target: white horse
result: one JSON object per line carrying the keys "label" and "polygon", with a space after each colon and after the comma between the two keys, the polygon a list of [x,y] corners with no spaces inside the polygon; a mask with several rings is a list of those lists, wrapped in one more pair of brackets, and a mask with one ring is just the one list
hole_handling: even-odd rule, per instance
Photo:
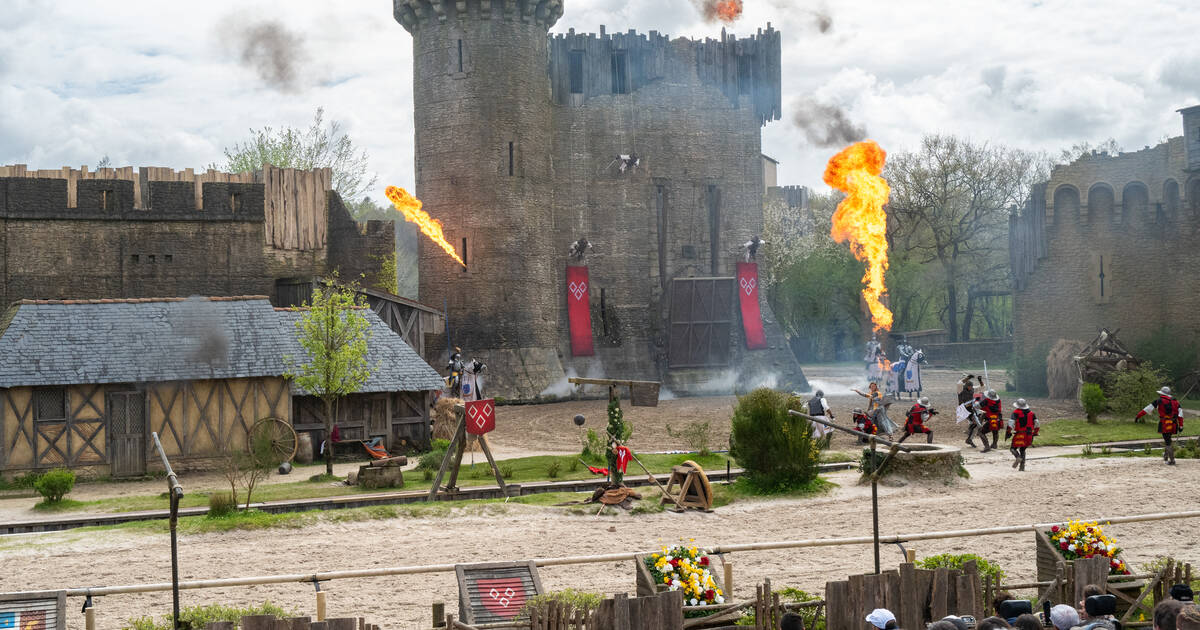
{"label": "white horse", "polygon": [[926,364],[925,354],[922,349],[917,349],[908,359],[905,363],[900,364],[900,369],[897,380],[897,389],[898,393],[909,393],[911,399],[915,393],[919,398],[922,388],[922,364]]}

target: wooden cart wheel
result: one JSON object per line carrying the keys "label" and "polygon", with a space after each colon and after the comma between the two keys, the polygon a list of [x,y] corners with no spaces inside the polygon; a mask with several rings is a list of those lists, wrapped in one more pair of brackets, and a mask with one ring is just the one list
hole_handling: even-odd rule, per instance
{"label": "wooden cart wheel", "polygon": [[282,419],[271,417],[258,420],[251,426],[250,433],[251,444],[260,438],[269,440],[272,451],[280,463],[290,461],[295,457],[298,445],[298,435],[290,423]]}

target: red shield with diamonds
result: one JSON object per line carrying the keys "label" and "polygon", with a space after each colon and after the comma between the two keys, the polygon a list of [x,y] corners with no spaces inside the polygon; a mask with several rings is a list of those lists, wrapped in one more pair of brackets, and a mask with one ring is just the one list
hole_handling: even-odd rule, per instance
{"label": "red shield with diamonds", "polygon": [[480,579],[477,583],[479,591],[479,596],[485,608],[497,616],[510,619],[516,617],[525,605],[526,595],[521,578],[502,578],[500,579]]}
{"label": "red shield with diamonds", "polygon": [[465,406],[466,428],[469,434],[482,435],[495,430],[495,407],[494,398],[475,401],[467,402]]}

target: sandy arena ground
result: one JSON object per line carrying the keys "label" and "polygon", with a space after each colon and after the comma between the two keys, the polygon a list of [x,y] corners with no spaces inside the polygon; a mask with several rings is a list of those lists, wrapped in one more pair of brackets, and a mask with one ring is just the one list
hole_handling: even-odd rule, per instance
{"label": "sandy arena ground", "polygon": [[[827,476],[839,485],[828,497],[737,502],[712,513],[582,516],[555,509],[513,505],[464,510],[450,518],[410,518],[342,524],[326,523],[305,529],[181,535],[181,579],[195,579],[628,552],[694,538],[702,545],[870,535],[870,488],[857,485],[857,473],[843,472]],[[1186,480],[1200,469],[1200,461],[1181,460],[1177,468],[1167,470],[1158,459],[1037,459],[1059,451],[1033,449],[1027,473],[1013,472],[1007,451],[967,455],[971,479],[947,484],[881,487],[883,533],[907,533],[1194,509]],[[0,537],[0,591],[164,582],[170,580],[169,537],[107,530],[99,533],[68,532]],[[433,601],[457,602],[457,589],[452,572],[426,575],[337,581],[328,584],[330,616],[363,616],[387,629],[428,628],[429,606]],[[735,597],[746,597],[755,582],[769,576],[774,583],[821,593],[824,582],[871,570],[871,548],[867,545],[735,554]],[[574,451],[576,432],[569,419],[577,412],[588,414],[590,427],[598,425],[605,409],[600,400],[537,407],[505,408],[495,443],[508,454],[525,445],[532,452]],[[1200,563],[1196,520],[1114,525],[1108,530],[1125,548],[1124,556],[1135,567],[1167,552],[1186,562]],[[655,451],[680,446],[665,437],[665,421],[682,423],[693,417],[711,418],[716,434],[727,434],[730,397],[672,400],[657,409],[626,408],[635,428],[634,448]],[[976,553],[1001,563],[1015,580],[1033,578],[1034,536],[1024,534],[923,542],[917,547],[919,557],[943,552]],[[286,585],[183,591],[184,606],[216,602],[247,605],[269,600],[301,614],[313,614],[315,604],[311,585]],[[634,590],[632,562],[547,567],[540,572],[546,589],[576,588],[610,593]],[[170,592],[102,597],[97,603],[100,628],[119,628],[128,617],[169,612]],[[881,549],[885,568],[901,561],[902,553],[895,545]],[[827,393],[841,373],[808,369],[810,378],[826,380]],[[70,628],[83,627],[76,599],[68,601]],[[857,398],[834,392],[830,402],[842,411]],[[961,430],[938,433],[939,442],[961,444]],[[951,408],[948,388],[934,402]],[[942,416],[934,431],[954,422]]]}

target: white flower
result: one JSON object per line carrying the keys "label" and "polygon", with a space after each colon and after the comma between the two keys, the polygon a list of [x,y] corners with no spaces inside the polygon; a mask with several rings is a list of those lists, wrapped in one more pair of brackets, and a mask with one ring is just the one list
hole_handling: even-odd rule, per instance
{"label": "white flower", "polygon": [[717,595],[715,599],[716,603],[719,604],[723,604],[725,600],[723,596],[719,595]]}
{"label": "white flower", "polygon": [[1073,544],[1072,544],[1068,546],[1068,550],[1072,552],[1075,552],[1076,550],[1076,546]]}
{"label": "white flower", "polygon": [[696,598],[692,598],[690,601],[690,605],[693,606],[697,606],[699,602],[698,601]]}

